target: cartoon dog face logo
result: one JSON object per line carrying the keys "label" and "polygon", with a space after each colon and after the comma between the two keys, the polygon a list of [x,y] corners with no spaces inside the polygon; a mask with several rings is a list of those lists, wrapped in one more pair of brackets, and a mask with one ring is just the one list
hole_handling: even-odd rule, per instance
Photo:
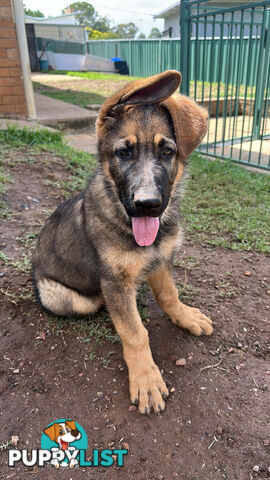
{"label": "cartoon dog face logo", "polygon": [[60,450],[66,450],[69,448],[69,444],[81,438],[81,434],[77,429],[75,421],[66,420],[65,422],[55,423],[43,430],[44,433],[49,437],[51,441],[55,441],[58,445]]}

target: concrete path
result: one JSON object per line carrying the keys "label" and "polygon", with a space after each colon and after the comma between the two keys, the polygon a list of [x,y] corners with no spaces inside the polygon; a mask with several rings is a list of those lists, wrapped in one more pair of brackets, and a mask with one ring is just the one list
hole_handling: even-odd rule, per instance
{"label": "concrete path", "polygon": [[94,133],[95,129],[95,124],[97,116],[97,113],[72,104],[43,95],[35,93],[35,98],[38,122],[44,125],[60,128],[61,129],[87,127],[89,128],[89,132]]}
{"label": "concrete path", "polygon": [[97,141],[96,136],[95,134],[83,133],[78,132],[76,133],[70,134],[66,134],[65,137],[66,142],[67,141],[68,145],[75,149],[81,150],[86,152],[90,154],[97,154]]}

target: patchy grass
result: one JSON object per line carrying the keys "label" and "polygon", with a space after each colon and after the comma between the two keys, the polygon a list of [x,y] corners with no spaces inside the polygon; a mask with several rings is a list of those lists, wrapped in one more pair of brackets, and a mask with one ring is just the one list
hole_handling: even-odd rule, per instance
{"label": "patchy grass", "polygon": [[6,265],[11,266],[16,269],[22,272],[23,273],[28,273],[29,275],[31,268],[31,255],[28,251],[28,254],[24,253],[23,253],[19,259],[15,261],[10,258],[7,256],[0,249],[0,260]]}
{"label": "patchy grass", "polygon": [[270,251],[270,213],[268,207],[270,203],[270,176],[249,171],[228,161],[222,162],[218,160],[211,161],[194,153],[190,165],[190,179],[186,193],[181,205],[181,209],[184,220],[184,229],[189,240],[203,242],[207,244],[222,246],[236,250],[255,250],[266,253]]}
{"label": "patchy grass", "polygon": [[177,288],[179,296],[182,300],[189,301],[191,301],[193,297],[197,294],[198,290],[186,281],[181,281],[181,282],[177,284]]}
{"label": "patchy grass", "polygon": [[94,339],[97,345],[102,345],[105,340],[113,344],[120,341],[107,312],[102,309],[96,313],[88,316],[88,317],[77,318],[73,320],[65,317],[48,315],[46,322],[45,328],[47,332],[56,336],[61,335],[65,332],[76,331],[76,336],[81,341],[88,344]]}
{"label": "patchy grass", "polygon": [[7,173],[6,172],[3,165],[4,165],[4,161],[0,157],[0,218],[9,218],[11,214],[10,210],[6,204],[5,199],[5,194],[8,188],[8,184],[12,182],[12,177]]}
{"label": "patchy grass", "polygon": [[82,91],[78,91],[67,88],[66,90],[53,88],[54,87],[45,86],[37,82],[34,82],[35,91],[43,95],[49,96],[49,97],[69,103],[80,106],[84,108],[88,105],[96,104],[101,105],[105,101],[106,97],[95,92]]}
{"label": "patchy grass", "polygon": [[[95,165],[95,161],[94,157],[85,152],[80,151],[73,149],[64,143],[62,134],[59,132],[54,132],[47,129],[33,130],[26,128],[20,129],[15,126],[10,126],[5,130],[0,131],[0,144],[7,144],[20,150],[21,147],[28,145],[32,147],[34,153],[41,153],[48,152],[53,153],[65,161],[66,164],[70,171],[70,175],[68,181],[56,182],[55,187],[61,188],[65,196],[77,190],[83,189],[88,178],[90,177]],[[33,162],[32,158],[29,163]]]}

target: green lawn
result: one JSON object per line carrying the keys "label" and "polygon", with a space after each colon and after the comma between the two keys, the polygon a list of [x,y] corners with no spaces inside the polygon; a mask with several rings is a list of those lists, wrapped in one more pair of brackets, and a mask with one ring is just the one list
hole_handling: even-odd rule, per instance
{"label": "green lawn", "polygon": [[228,161],[222,162],[218,160],[210,161],[194,152],[190,164],[190,178],[187,190],[182,205],[186,236],[192,240],[226,247],[236,250],[255,250],[263,252],[270,252],[270,176],[249,171]]}
{"label": "green lawn", "polygon": [[48,73],[56,75],[65,75],[75,77],[79,77],[90,80],[113,80],[111,81],[117,82],[130,81],[138,79],[140,77],[135,77],[122,75],[113,73],[93,72],[87,71],[89,72],[77,71],[63,71],[55,70],[54,71],[50,71],[46,72]]}

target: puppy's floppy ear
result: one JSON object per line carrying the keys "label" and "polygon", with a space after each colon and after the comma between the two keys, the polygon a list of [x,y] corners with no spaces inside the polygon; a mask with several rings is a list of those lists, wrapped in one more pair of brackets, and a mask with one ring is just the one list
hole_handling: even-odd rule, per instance
{"label": "puppy's floppy ear", "polygon": [[55,427],[56,423],[54,423],[54,424],[49,427],[48,427],[42,431],[50,438],[51,441],[56,441],[56,431]]}
{"label": "puppy's floppy ear", "polygon": [[96,131],[98,139],[102,137],[104,130],[103,128],[107,118],[113,114],[113,110],[120,106],[131,105],[146,105],[158,103],[166,99],[172,95],[180,84],[181,80],[181,74],[177,71],[171,69],[160,74],[128,83],[125,87],[106,100],[102,106],[96,124]]}
{"label": "puppy's floppy ear", "polygon": [[75,421],[66,421],[66,424],[73,430],[77,430],[76,424]]}
{"label": "puppy's floppy ear", "polygon": [[186,160],[189,155],[202,141],[207,131],[208,123],[208,114],[207,110],[197,104],[189,98],[179,94],[179,97],[173,97],[169,98],[160,104],[168,110],[171,116],[173,123],[178,151],[179,156],[182,161]]}

